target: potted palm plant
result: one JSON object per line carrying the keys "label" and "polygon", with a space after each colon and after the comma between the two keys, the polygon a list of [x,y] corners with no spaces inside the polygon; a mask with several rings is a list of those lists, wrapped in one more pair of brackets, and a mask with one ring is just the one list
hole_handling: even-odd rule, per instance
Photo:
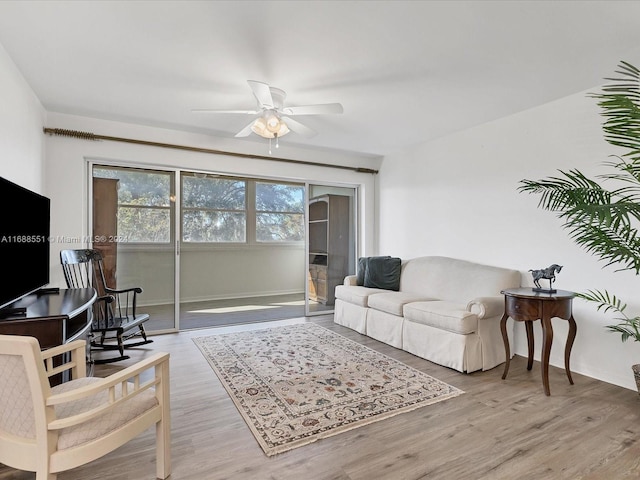
{"label": "potted palm plant", "polygon": [[[611,266],[617,267],[617,271],[631,270],[640,276],[640,70],[626,62],[621,62],[614,78],[606,79],[609,83],[603,87],[602,92],[589,95],[598,101],[604,121],[603,126],[605,141],[626,151],[604,164],[608,171],[591,179],[579,170],[559,171],[560,175],[540,180],[521,180],[518,191],[540,195],[539,207],[556,213],[574,241],[583,248]],[[610,331],[620,333],[624,342],[631,338],[640,342],[640,316],[630,317],[625,313],[626,304],[607,291],[591,290],[578,296],[597,305],[598,310],[615,312],[619,315],[618,324],[606,326]],[[632,366],[640,394],[640,364]]]}

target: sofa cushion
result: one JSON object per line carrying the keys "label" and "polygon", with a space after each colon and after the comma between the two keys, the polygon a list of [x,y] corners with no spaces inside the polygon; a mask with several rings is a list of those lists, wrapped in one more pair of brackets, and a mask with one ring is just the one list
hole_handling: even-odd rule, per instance
{"label": "sofa cushion", "polygon": [[400,286],[401,262],[401,258],[383,257],[370,257],[365,271],[364,286],[367,287],[398,291]]}
{"label": "sofa cushion", "polygon": [[386,290],[371,288],[360,286],[354,286],[338,285],[335,289],[335,297],[349,303],[364,307],[368,307],[368,299],[371,295],[386,292]]}
{"label": "sofa cushion", "polygon": [[420,257],[408,260],[403,265],[400,286],[401,291],[409,291],[423,293],[431,298],[465,304],[476,297],[491,296],[498,295],[500,291],[509,288],[520,286],[521,275],[519,271],[484,265],[452,258],[431,256],[433,257]]}
{"label": "sofa cushion", "polygon": [[390,258],[390,256],[381,256],[377,257],[361,257],[358,259],[357,270],[356,281],[356,285],[361,286],[365,286],[365,279],[367,267],[370,259],[373,258]]}
{"label": "sofa cushion", "polygon": [[428,298],[414,293],[398,292],[390,292],[386,291],[385,293],[378,293],[369,297],[368,302],[368,306],[371,308],[398,316],[403,316],[403,306],[408,303],[429,300]]}
{"label": "sofa cushion", "polygon": [[478,321],[477,315],[466,310],[466,305],[444,301],[428,301],[426,302],[417,302],[406,304],[403,308],[403,313],[406,321],[410,321],[438,328],[460,334],[469,334],[477,331]]}

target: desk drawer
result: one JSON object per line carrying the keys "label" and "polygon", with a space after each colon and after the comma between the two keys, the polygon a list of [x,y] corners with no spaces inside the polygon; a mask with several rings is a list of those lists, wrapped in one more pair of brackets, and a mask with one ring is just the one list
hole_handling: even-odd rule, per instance
{"label": "desk drawer", "polygon": [[529,299],[514,297],[506,297],[506,313],[513,319],[518,321],[535,320],[541,318],[542,313],[540,310],[541,301],[534,299]]}

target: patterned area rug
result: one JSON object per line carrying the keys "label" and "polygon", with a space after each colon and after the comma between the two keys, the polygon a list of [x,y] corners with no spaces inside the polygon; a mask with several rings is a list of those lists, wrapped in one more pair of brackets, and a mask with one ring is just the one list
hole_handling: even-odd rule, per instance
{"label": "patterned area rug", "polygon": [[415,369],[315,324],[306,323],[265,329],[195,338],[195,342],[214,370],[267,456],[274,455],[342,432],[459,395],[462,391]]}

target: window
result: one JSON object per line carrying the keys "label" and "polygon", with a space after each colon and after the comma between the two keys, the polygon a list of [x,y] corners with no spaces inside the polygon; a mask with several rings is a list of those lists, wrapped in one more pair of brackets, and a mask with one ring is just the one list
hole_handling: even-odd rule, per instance
{"label": "window", "polygon": [[182,241],[187,242],[246,242],[246,180],[212,177],[202,174],[182,175]]}
{"label": "window", "polygon": [[304,240],[304,186],[261,182],[256,182],[255,196],[256,200],[256,242],[299,242]]}
{"label": "window", "polygon": [[[244,178],[225,177],[201,173],[182,172],[181,177],[181,242],[194,244],[203,243],[300,243],[304,241],[304,212],[305,190],[304,185],[262,181]],[[92,176],[118,180],[117,228],[119,236],[127,239],[127,243],[144,243],[159,244],[172,242],[173,173],[122,167],[94,166]]]}
{"label": "window", "polygon": [[93,177],[118,179],[117,231],[119,237],[126,239],[126,243],[167,243],[171,241],[170,235],[171,215],[171,185],[172,175],[168,173],[122,168],[93,167]]}

